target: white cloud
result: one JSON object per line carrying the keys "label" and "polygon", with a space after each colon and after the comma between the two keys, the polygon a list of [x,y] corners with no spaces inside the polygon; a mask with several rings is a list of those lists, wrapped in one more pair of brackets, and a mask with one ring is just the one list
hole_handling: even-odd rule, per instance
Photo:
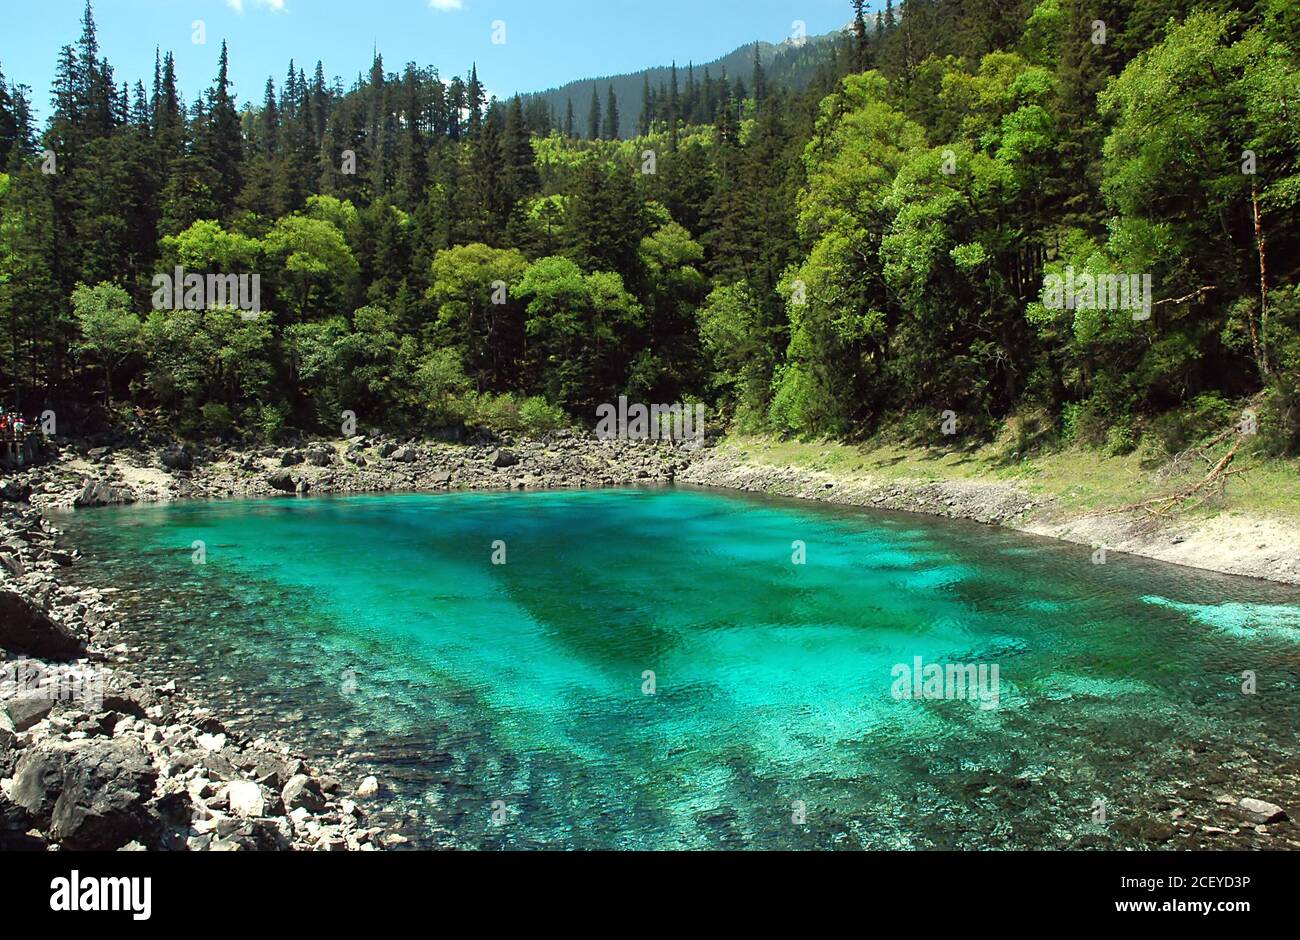
{"label": "white cloud", "polygon": [[[267,8],[274,12],[279,13],[286,12],[286,0],[249,0],[253,5]],[[245,0],[226,0],[228,6],[236,12],[241,14],[244,12]]]}
{"label": "white cloud", "polygon": [[463,0],[428,0],[430,8],[436,11],[444,12],[462,9],[463,4]]}

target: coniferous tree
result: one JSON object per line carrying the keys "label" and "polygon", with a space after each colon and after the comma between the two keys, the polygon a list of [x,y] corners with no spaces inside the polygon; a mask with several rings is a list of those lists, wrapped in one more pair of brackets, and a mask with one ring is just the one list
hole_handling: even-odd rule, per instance
{"label": "coniferous tree", "polygon": [[760,48],[756,42],[754,50],[752,78],[753,90],[753,99],[757,105],[761,105],[767,98],[767,83],[766,74],[762,62]]}
{"label": "coniferous tree", "polygon": [[226,44],[223,40],[215,82],[205,95],[205,112],[199,124],[196,150],[207,164],[211,176],[210,191],[222,217],[228,216],[235,204],[236,197],[240,191],[243,150],[240,120],[236,110],[228,72],[228,53]]}
{"label": "coniferous tree", "polygon": [[502,137],[504,176],[507,199],[512,205],[536,193],[540,187],[540,179],[536,166],[536,156],[532,144],[532,137],[519,96],[515,96],[508,107]]}
{"label": "coniferous tree", "polygon": [[598,93],[595,86],[593,84],[591,101],[588,116],[588,138],[592,140],[596,140],[600,139],[602,127],[602,117],[601,106]]}
{"label": "coniferous tree", "polygon": [[854,52],[853,67],[855,72],[866,71],[870,66],[870,54],[867,29],[865,17],[865,0],[852,0],[854,15],[853,23],[854,43]]}
{"label": "coniferous tree", "polygon": [[617,140],[620,136],[620,117],[616,95],[611,83],[607,91],[607,103],[604,116],[603,131],[603,138],[607,140]]}
{"label": "coniferous tree", "polygon": [[638,125],[638,131],[641,136],[645,136],[649,134],[653,117],[654,103],[648,72],[643,78],[642,105]]}
{"label": "coniferous tree", "polygon": [[18,98],[22,95],[18,89],[11,93],[6,84],[3,72],[0,72],[0,169],[8,166],[12,155],[16,152],[21,153],[26,149],[27,143],[22,137],[20,130],[20,124]]}

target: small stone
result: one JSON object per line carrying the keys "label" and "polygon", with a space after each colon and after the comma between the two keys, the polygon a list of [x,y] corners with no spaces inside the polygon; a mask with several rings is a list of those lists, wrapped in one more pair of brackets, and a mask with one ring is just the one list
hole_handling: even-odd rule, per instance
{"label": "small stone", "polygon": [[260,787],[255,783],[244,781],[233,781],[229,784],[228,793],[228,799],[230,811],[239,816],[246,818],[253,818],[265,816],[265,800]]}
{"label": "small stone", "polygon": [[1264,824],[1270,824],[1289,820],[1288,814],[1278,805],[1251,798],[1243,798],[1237,806],[1254,822]]}
{"label": "small stone", "polygon": [[7,715],[7,726],[20,733],[28,730],[48,716],[52,710],[53,700],[42,692],[32,692],[9,700],[0,709],[0,715]]}
{"label": "small stone", "polygon": [[210,752],[217,752],[226,746],[226,738],[225,734],[201,734],[196,739],[199,746]]}
{"label": "small stone", "polygon": [[290,779],[282,793],[283,802],[290,811],[301,808],[311,813],[317,813],[323,811],[326,806],[326,801],[317,781],[303,774],[298,774]]}
{"label": "small stone", "polygon": [[380,787],[376,777],[372,776],[367,776],[358,787],[355,794],[358,799],[372,799],[378,796],[380,791]]}

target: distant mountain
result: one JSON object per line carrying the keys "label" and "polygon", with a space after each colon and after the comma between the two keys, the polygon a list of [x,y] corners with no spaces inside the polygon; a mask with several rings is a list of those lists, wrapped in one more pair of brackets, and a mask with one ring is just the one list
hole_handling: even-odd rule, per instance
{"label": "distant mountain", "polygon": [[[684,93],[691,70],[697,83],[702,82],[706,68],[711,79],[716,81],[725,74],[733,83],[739,77],[748,89],[751,83],[756,44],[770,86],[798,91],[804,88],[830,56],[834,42],[844,34],[838,31],[806,39],[798,44],[790,40],[777,44],[762,42],[747,44],[722,57],[706,63],[677,63],[679,87]],[[585,131],[593,89],[597,90],[603,112],[605,106],[608,86],[612,85],[617,96],[620,115],[620,137],[635,136],[640,118],[644,80],[648,76],[652,90],[670,82],[671,66],[661,66],[623,74],[578,80],[559,87],[523,96],[525,104],[540,98],[547,102],[557,126],[563,123],[567,101],[572,100],[576,124],[580,133]]]}

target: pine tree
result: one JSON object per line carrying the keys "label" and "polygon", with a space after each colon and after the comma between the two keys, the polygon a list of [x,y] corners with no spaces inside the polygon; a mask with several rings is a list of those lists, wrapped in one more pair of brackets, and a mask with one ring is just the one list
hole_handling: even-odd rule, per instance
{"label": "pine tree", "polygon": [[853,26],[854,36],[854,48],[853,67],[855,72],[862,72],[870,68],[869,58],[870,54],[865,16],[865,0],[852,0],[854,12]]}
{"label": "pine tree", "polygon": [[680,101],[677,70],[675,59],[671,67],[670,77],[669,100],[668,118],[670,129],[670,152],[676,153],[678,146],[679,133]]}
{"label": "pine tree", "polygon": [[508,186],[502,139],[495,107],[483,121],[470,149],[467,186],[462,206],[466,239],[496,246],[504,242],[510,213],[513,207]]}
{"label": "pine tree", "polygon": [[277,152],[279,146],[280,116],[280,109],[277,103],[274,79],[269,76],[265,87],[263,107],[258,122],[258,148],[262,153],[272,156]]}
{"label": "pine tree", "polygon": [[81,128],[87,140],[106,136],[114,126],[113,111],[114,83],[106,62],[100,59],[97,38],[97,32],[90,0],[86,0],[83,17],[83,33],[77,45],[78,55],[78,80],[75,92],[77,97]]}
{"label": "pine tree", "polygon": [[760,46],[755,42],[754,51],[752,80],[753,84],[753,97],[755,102],[760,105],[767,98],[767,81],[765,71],[761,59]]}
{"label": "pine tree", "polygon": [[20,147],[17,108],[15,100],[7,88],[3,72],[0,72],[0,168],[8,167],[11,155]]}
{"label": "pine tree", "polygon": [[616,95],[612,83],[607,90],[607,104],[605,112],[603,128],[603,137],[607,140],[617,140],[620,136],[620,118]]}
{"label": "pine tree", "polygon": [[520,97],[515,95],[508,108],[502,138],[505,188],[508,200],[512,205],[536,193],[540,188],[540,180],[536,166],[536,155],[532,146],[530,129],[525,117]]}
{"label": "pine tree", "polygon": [[312,110],[312,121],[316,134],[316,148],[320,147],[324,139],[325,129],[329,119],[330,103],[330,97],[325,80],[323,63],[318,60],[315,67],[313,79],[310,91],[310,106]]}
{"label": "pine tree", "polygon": [[599,140],[602,128],[601,111],[601,106],[598,93],[595,86],[593,84],[591,102],[588,117],[588,138],[592,140]]}
{"label": "pine tree", "polygon": [[236,197],[241,188],[242,138],[239,118],[235,106],[229,78],[227,44],[223,41],[219,59],[218,72],[213,85],[207,92],[205,120],[201,124],[198,151],[206,161],[212,172],[211,192],[224,218],[234,207]]}
{"label": "pine tree", "polygon": [[478,78],[476,64],[471,67],[470,79],[467,86],[468,130],[470,136],[476,135],[482,126],[484,110],[486,104],[485,91]]}
{"label": "pine tree", "polygon": [[402,87],[403,107],[402,149],[400,153],[396,187],[400,204],[405,211],[413,212],[423,198],[425,187],[427,183],[427,147],[422,126],[423,107],[421,99],[421,77],[413,65],[408,65],[404,74]]}
{"label": "pine tree", "polygon": [[640,136],[647,136],[650,132],[654,106],[653,95],[650,84],[648,72],[643,77],[643,86],[641,111],[638,126]]}

